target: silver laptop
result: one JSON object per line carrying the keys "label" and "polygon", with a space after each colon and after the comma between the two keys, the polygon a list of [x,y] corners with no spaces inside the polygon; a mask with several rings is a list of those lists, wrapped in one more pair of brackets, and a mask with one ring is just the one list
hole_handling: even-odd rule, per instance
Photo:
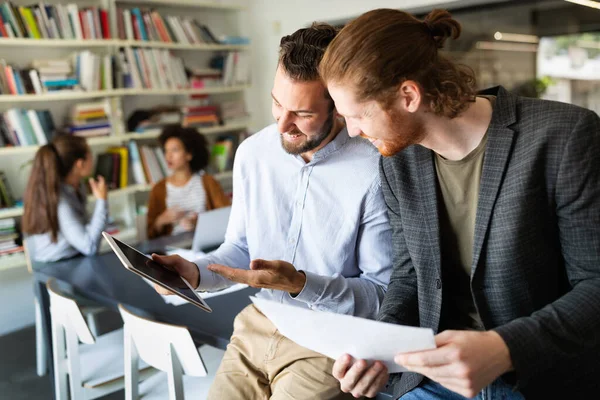
{"label": "silver laptop", "polygon": [[225,235],[231,210],[231,206],[212,210],[199,214],[198,217],[192,244],[192,250],[196,252],[201,251],[207,252],[215,249],[224,242]]}

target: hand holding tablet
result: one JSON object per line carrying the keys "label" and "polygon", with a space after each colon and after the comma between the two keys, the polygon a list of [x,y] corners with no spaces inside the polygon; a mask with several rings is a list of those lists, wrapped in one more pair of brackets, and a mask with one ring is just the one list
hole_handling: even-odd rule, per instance
{"label": "hand holding tablet", "polygon": [[[183,277],[178,273],[171,269],[150,258],[107,233],[103,232],[104,237],[126,269],[150,280],[165,289],[183,298],[191,303],[208,312],[212,312],[212,310],[204,300],[195,291],[193,286]],[[158,255],[157,259],[163,258]]]}

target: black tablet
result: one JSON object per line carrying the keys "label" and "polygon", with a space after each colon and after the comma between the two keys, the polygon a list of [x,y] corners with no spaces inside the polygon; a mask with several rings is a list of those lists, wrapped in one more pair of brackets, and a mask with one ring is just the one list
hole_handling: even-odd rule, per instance
{"label": "black tablet", "polygon": [[208,305],[191,286],[188,281],[175,272],[169,269],[140,252],[105,232],[102,234],[125,268],[139,275],[148,279],[162,287],[167,289],[191,303],[208,312],[212,312],[212,310]]}

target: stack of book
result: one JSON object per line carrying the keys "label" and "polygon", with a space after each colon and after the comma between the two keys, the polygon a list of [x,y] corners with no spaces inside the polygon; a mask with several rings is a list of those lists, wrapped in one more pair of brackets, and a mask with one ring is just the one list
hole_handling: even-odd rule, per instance
{"label": "stack of book", "polygon": [[127,9],[117,8],[117,19],[118,37],[123,40],[154,41],[169,43],[196,44],[218,44],[219,40],[215,36],[208,27],[191,18],[175,16],[164,16],[160,14],[155,10],[139,9],[140,8]]}
{"label": "stack of book", "polygon": [[148,119],[139,123],[135,129],[135,132],[141,133],[145,132],[149,130],[153,130],[160,129],[167,125],[174,124],[181,124],[181,113],[180,109],[173,107],[171,110],[171,107],[166,107],[163,111],[158,112],[154,112]]}
{"label": "stack of book", "polygon": [[100,56],[86,50],[72,55],[69,59],[43,60],[34,60],[30,67],[20,68],[6,64],[4,60],[0,60],[0,94],[10,94],[14,95],[29,94],[41,94],[49,92],[69,90],[73,91],[84,90],[88,91],[101,90],[108,90],[114,87],[115,66],[111,55]]}
{"label": "stack of book", "polygon": [[182,59],[174,56],[167,50],[153,49],[131,48],[127,47],[120,50],[119,58],[123,87],[127,88],[148,89],[171,89],[188,88],[189,84],[184,65]]}
{"label": "stack of book", "polygon": [[76,136],[90,137],[101,136],[105,136],[111,134],[110,109],[110,105],[107,100],[77,104],[72,107],[71,114],[71,122],[68,128],[69,132]]}
{"label": "stack of book", "polygon": [[122,146],[111,147],[106,150],[106,152],[98,154],[97,159],[95,176],[103,176],[109,189],[117,189],[127,187],[128,183],[129,167],[128,169],[129,155],[129,151],[128,147]]}
{"label": "stack of book", "polygon": [[218,38],[220,43],[226,45],[248,45],[250,44],[250,40],[248,37],[240,36],[223,35]]}
{"label": "stack of book", "polygon": [[56,129],[51,114],[48,110],[9,109],[0,115],[0,147],[13,146],[43,145],[48,143],[56,133]]}
{"label": "stack of book", "polygon": [[200,69],[192,69],[188,71],[191,73],[190,82],[190,86],[193,88],[198,88],[198,89],[210,87],[223,86],[222,72],[220,70],[208,71],[204,71]]}
{"label": "stack of book", "polygon": [[4,219],[0,219],[0,257],[6,256],[12,254],[19,253],[23,252],[23,246],[19,244],[20,240],[20,236],[17,229],[16,222],[14,218],[8,218]]}
{"label": "stack of book", "polygon": [[107,10],[95,7],[78,8],[77,4],[71,3],[66,5],[58,4],[54,5],[42,3],[30,6],[15,6],[11,1],[4,1],[0,7],[0,37],[17,38],[48,39],[110,39],[111,35]]}
{"label": "stack of book", "polygon": [[217,105],[206,105],[204,106],[186,106],[182,107],[182,125],[192,127],[210,127],[219,125],[219,116],[218,118],[219,108]]}
{"label": "stack of book", "polygon": [[[79,82],[78,78],[74,73],[71,61],[67,59],[45,59],[43,60],[33,60],[32,65],[32,69],[28,69],[24,70],[29,76],[35,94],[39,94],[50,91],[74,89],[79,88]],[[28,81],[26,75],[23,80],[26,84]]]}
{"label": "stack of book", "polygon": [[226,101],[220,103],[221,118],[223,123],[231,123],[242,122],[247,121],[249,115],[245,106],[245,103],[243,99]]}

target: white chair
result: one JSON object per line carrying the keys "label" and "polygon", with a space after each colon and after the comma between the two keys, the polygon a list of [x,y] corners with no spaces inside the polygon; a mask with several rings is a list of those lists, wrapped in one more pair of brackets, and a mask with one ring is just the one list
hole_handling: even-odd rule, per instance
{"label": "white chair", "polygon": [[[219,364],[225,351],[208,346],[203,346],[199,349],[196,348],[189,332],[186,327],[156,322],[133,314],[120,305],[119,310],[124,321],[125,369],[125,394],[127,400],[137,399],[178,400],[184,399],[184,392],[189,394],[186,398],[205,399]],[[140,359],[155,368],[163,372],[139,384],[137,368]]]}
{"label": "white chair", "polygon": [[[42,310],[37,297],[34,297],[35,325],[36,351],[36,369],[37,375],[41,377],[46,375],[47,371],[47,351],[44,338],[42,319]],[[80,309],[86,320],[91,331],[94,336],[98,336],[97,323],[96,318],[99,313],[105,310],[105,307],[95,306],[81,306]],[[33,269],[28,246],[27,239],[23,241],[25,259],[27,268],[30,273],[33,273]]]}
{"label": "white chair", "polygon": [[[123,330],[119,329],[95,338],[90,331],[76,302],[60,290],[55,280],[51,279],[46,284],[50,300],[50,310],[52,326],[52,336],[55,394],[57,400],[66,399],[81,400],[97,398],[124,388],[123,347]],[[145,379],[158,371],[146,365],[142,365],[142,370],[138,373]]]}

